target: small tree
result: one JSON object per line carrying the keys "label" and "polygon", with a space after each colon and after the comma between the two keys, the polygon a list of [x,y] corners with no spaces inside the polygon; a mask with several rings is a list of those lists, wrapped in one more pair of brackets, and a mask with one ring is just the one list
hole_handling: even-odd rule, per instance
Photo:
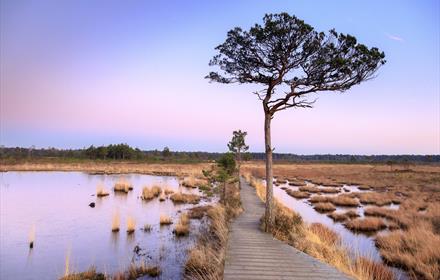
{"label": "small tree", "polygon": [[228,144],[229,151],[235,154],[235,158],[237,163],[238,178],[240,179],[240,169],[242,157],[242,153],[246,152],[249,148],[249,147],[245,142],[245,138],[247,134],[247,132],[243,132],[240,130],[236,131],[233,131],[233,135],[232,139]]}
{"label": "small tree", "polygon": [[227,153],[223,155],[217,160],[217,166],[220,168],[217,170],[216,177],[216,181],[222,183],[222,200],[225,204],[226,202],[226,194],[227,196],[226,184],[228,180],[234,173],[236,169],[236,164],[235,160],[234,155],[230,153]]}
{"label": "small tree", "polygon": [[166,148],[165,146],[162,152],[162,156],[165,158],[169,157],[171,154],[169,147],[166,146]]}
{"label": "small tree", "polygon": [[266,231],[270,231],[273,223],[273,184],[271,130],[271,122],[276,112],[289,108],[311,108],[315,101],[308,98],[311,94],[329,91],[346,91],[355,85],[372,78],[379,67],[385,63],[385,55],[376,48],[370,48],[358,43],[355,37],[338,33],[334,30],[330,30],[328,34],[317,32],[309,25],[297,18],[286,13],[264,15],[264,25],[255,24],[249,31],[245,31],[238,27],[228,31],[226,41],[215,48],[218,52],[208,64],[220,67],[221,72],[210,72],[206,78],[218,83],[262,84],[263,90],[254,92],[262,103],[264,112],[265,151],[266,157],[266,206],[265,219]]}

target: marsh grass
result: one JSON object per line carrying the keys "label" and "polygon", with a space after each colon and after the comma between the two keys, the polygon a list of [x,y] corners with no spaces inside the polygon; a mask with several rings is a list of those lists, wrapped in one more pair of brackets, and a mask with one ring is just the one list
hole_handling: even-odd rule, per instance
{"label": "marsh grass", "polygon": [[159,201],[162,202],[166,200],[166,197],[164,192],[162,190],[159,196]]}
{"label": "marsh grass", "polygon": [[173,202],[174,203],[179,204],[183,203],[188,204],[195,204],[199,203],[201,197],[195,194],[187,194],[180,192],[179,193],[175,193],[170,196],[170,198]]}
{"label": "marsh grass", "polygon": [[326,202],[322,202],[324,203],[318,203],[314,204],[313,208],[317,211],[322,213],[327,212],[331,212],[336,210],[336,208],[332,203]]}
{"label": "marsh grass", "polygon": [[345,194],[342,194],[331,198],[331,201],[334,205],[339,206],[351,207],[355,207],[359,206],[359,201],[356,199]]}
{"label": "marsh grass", "polygon": [[290,189],[288,189],[287,188],[286,193],[289,195],[295,198],[302,199],[310,197],[310,193],[306,192],[298,191],[294,191]]}
{"label": "marsh grass", "polygon": [[327,202],[331,202],[332,197],[328,196],[318,195],[314,195],[307,200],[311,203],[318,203]]}
{"label": "marsh grass", "polygon": [[190,188],[197,188],[202,186],[208,183],[207,182],[207,181],[203,179],[196,178],[195,176],[188,176],[190,177],[185,177],[181,182],[180,184],[185,187]]}
{"label": "marsh grass", "polygon": [[127,219],[127,233],[130,234],[134,233],[136,225],[136,221],[130,216],[128,216]]}
{"label": "marsh grass", "polygon": [[109,195],[109,192],[107,191],[102,183],[101,183],[97,185],[96,194],[97,197],[104,197]]}
{"label": "marsh grass", "polygon": [[[274,227],[272,233],[275,238],[286,242],[292,246],[322,261],[334,266],[341,271],[357,279],[364,280],[376,279],[377,280],[390,280],[394,279],[392,271],[382,264],[364,257],[352,257],[347,248],[343,246],[337,233],[321,224],[316,224],[308,225],[304,223],[300,215],[286,207],[277,201],[275,201],[274,218]],[[264,229],[264,215],[261,220]]]}
{"label": "marsh grass", "polygon": [[207,205],[205,206],[200,206],[194,207],[190,209],[189,208],[188,215],[190,219],[200,219],[204,217],[206,215],[207,211],[211,209],[212,207],[211,205]]}
{"label": "marsh grass", "polygon": [[127,278],[128,280],[133,279],[137,279],[139,278],[147,275],[151,277],[156,277],[160,275],[161,271],[159,267],[157,266],[149,266],[144,263],[142,263],[139,265],[132,263],[128,269],[127,274]]}
{"label": "marsh grass", "polygon": [[320,192],[320,188],[317,187],[312,185],[306,185],[304,186],[300,186],[298,189],[299,191],[304,192],[314,193],[318,193]]}
{"label": "marsh grass", "polygon": [[87,271],[83,272],[79,272],[75,273],[76,272],[71,273],[67,273],[67,274],[60,278],[60,280],[105,280],[110,279],[104,274],[96,271],[96,268],[92,266]]}
{"label": "marsh grass", "polygon": [[174,190],[173,190],[168,187],[167,186],[164,190],[165,195],[169,195],[174,193]]}
{"label": "marsh grass", "polygon": [[169,225],[173,223],[171,217],[170,217],[166,215],[161,215],[160,218],[160,224],[161,226],[165,225]]}
{"label": "marsh grass", "polygon": [[[414,278],[427,279],[433,280],[436,279],[440,279],[440,236],[426,229],[428,226],[411,227],[408,231],[395,231],[385,235],[376,237],[376,245],[379,249],[382,256],[389,264],[406,268]],[[417,250],[412,250],[412,248],[417,248]]]}
{"label": "marsh grass", "polygon": [[356,219],[348,221],[343,225],[354,232],[373,232],[385,229],[387,226],[383,219],[373,217],[370,218]]}
{"label": "marsh grass", "polygon": [[154,186],[150,187],[145,186],[142,190],[142,196],[141,196],[143,200],[148,201],[159,196],[160,195],[162,190],[161,189],[159,186]]}
{"label": "marsh grass", "polygon": [[112,224],[111,228],[112,232],[119,232],[120,228],[120,217],[118,213],[114,213],[112,219]]}
{"label": "marsh grass", "polygon": [[185,236],[189,234],[189,223],[190,225],[188,214],[184,213],[183,212],[180,216],[178,223],[176,224],[174,229],[173,232],[176,236]]}
{"label": "marsh grass", "polygon": [[133,190],[133,185],[126,180],[127,179],[121,178],[115,183],[114,187],[114,191],[117,192],[127,193],[132,190]]}

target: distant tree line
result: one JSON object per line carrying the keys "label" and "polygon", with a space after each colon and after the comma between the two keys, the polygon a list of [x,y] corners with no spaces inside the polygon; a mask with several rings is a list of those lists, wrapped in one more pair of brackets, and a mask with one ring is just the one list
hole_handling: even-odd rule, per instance
{"label": "distant tree line", "polygon": [[[12,147],[0,147],[0,160],[48,159],[52,158],[75,159],[108,160],[126,160],[149,161],[169,161],[192,162],[209,161],[218,160],[224,153],[200,152],[171,151],[167,146],[162,150],[152,150],[144,151],[122,143],[121,144],[102,146],[91,146],[87,148],[79,149],[34,148]],[[358,155],[336,154],[301,155],[285,153],[274,153],[273,156],[274,161],[281,162],[321,162],[344,163],[383,163],[390,164],[423,163],[440,163],[440,155]],[[242,155],[242,161],[257,160],[265,160],[265,153],[253,153],[247,152]]]}

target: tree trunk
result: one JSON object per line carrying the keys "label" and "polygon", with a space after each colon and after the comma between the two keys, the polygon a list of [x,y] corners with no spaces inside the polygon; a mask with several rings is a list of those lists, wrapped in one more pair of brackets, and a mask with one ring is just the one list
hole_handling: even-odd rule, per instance
{"label": "tree trunk", "polygon": [[265,221],[265,231],[269,233],[272,229],[274,219],[273,212],[274,203],[273,202],[273,179],[272,158],[271,135],[271,117],[272,117],[269,113],[265,112],[265,124],[264,128],[265,136],[265,143],[266,165],[266,198]]}
{"label": "tree trunk", "polygon": [[237,164],[238,166],[237,171],[238,179],[239,189],[241,189],[240,172],[241,162],[241,158],[240,149],[238,151],[238,155],[237,159],[238,157]]}

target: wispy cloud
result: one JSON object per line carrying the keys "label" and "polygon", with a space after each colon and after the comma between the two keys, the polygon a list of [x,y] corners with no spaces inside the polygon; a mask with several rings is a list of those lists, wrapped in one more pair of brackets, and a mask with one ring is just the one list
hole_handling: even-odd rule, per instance
{"label": "wispy cloud", "polygon": [[404,40],[403,38],[399,36],[386,33],[386,36],[390,39],[396,41],[403,42]]}

